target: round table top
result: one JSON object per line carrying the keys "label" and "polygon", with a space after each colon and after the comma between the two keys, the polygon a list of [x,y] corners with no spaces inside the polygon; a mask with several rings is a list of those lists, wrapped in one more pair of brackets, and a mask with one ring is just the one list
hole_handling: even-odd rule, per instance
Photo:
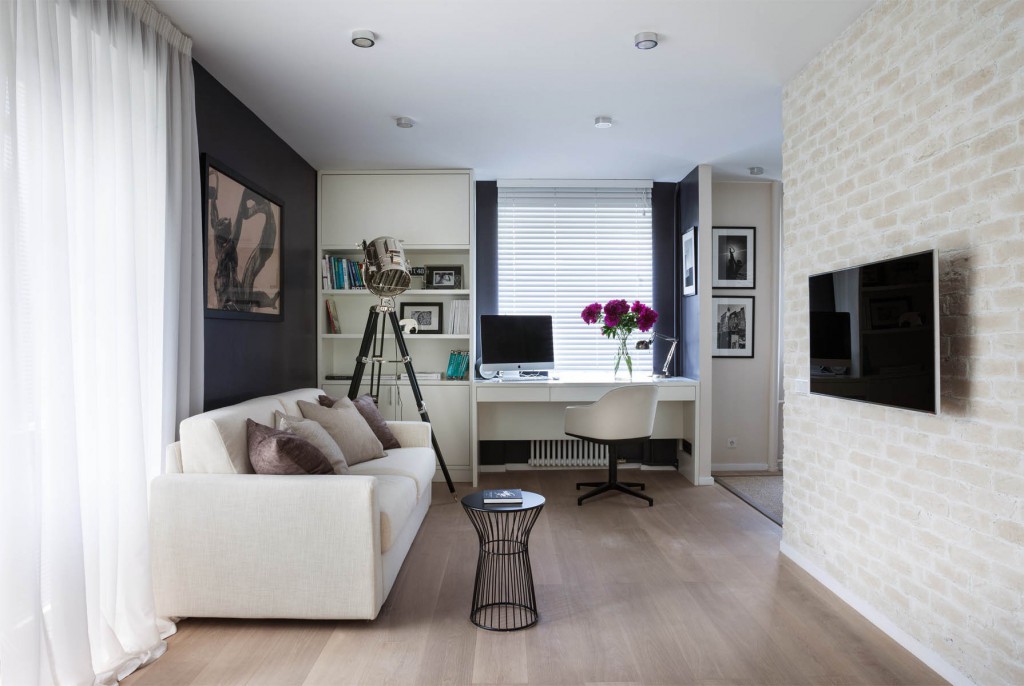
{"label": "round table top", "polygon": [[465,507],[475,510],[489,512],[506,512],[523,511],[541,507],[546,503],[545,498],[539,494],[523,490],[522,492],[523,502],[514,504],[503,505],[497,504],[484,504],[483,499],[484,491],[475,492],[464,496],[461,501]]}

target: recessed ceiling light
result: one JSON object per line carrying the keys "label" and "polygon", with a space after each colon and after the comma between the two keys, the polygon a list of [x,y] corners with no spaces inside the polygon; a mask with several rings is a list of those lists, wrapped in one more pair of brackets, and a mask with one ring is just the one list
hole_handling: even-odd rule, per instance
{"label": "recessed ceiling light", "polygon": [[413,127],[415,122],[411,118],[407,117],[396,117],[396,126],[400,128],[404,128],[408,129]]}
{"label": "recessed ceiling light", "polygon": [[634,37],[634,44],[637,49],[648,50],[657,47],[659,41],[658,38],[658,34],[654,32],[639,32]]}
{"label": "recessed ceiling light", "polygon": [[758,176],[764,174],[764,168],[759,166],[753,166],[749,167],[749,171],[750,175]]}
{"label": "recessed ceiling light", "polygon": [[352,31],[351,43],[357,47],[364,48],[374,47],[377,37],[372,31],[364,29],[361,29]]}
{"label": "recessed ceiling light", "polygon": [[612,127],[612,121],[611,117],[605,116],[597,116],[595,120],[594,126],[599,129],[606,129]]}

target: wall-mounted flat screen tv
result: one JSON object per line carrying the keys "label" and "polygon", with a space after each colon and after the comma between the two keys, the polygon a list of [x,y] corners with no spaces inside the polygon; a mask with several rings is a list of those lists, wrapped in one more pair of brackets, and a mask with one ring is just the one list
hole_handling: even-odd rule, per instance
{"label": "wall-mounted flat screen tv", "polygon": [[814,393],[938,414],[939,410],[938,299],[937,252],[927,251],[809,277],[810,392]]}

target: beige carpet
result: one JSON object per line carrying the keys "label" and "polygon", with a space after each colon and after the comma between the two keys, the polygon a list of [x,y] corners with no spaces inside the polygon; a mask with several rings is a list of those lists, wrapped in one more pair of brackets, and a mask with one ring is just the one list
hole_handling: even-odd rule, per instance
{"label": "beige carpet", "polygon": [[783,522],[783,477],[781,473],[777,475],[737,476],[714,476],[715,481],[756,509],[770,519],[781,526]]}

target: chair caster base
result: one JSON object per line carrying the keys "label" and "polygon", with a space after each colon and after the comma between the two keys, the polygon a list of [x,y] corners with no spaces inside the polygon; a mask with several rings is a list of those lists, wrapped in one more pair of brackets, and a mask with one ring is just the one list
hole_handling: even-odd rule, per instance
{"label": "chair caster base", "polygon": [[653,506],[653,498],[635,491],[632,487],[639,487],[642,491],[645,487],[644,484],[635,482],[628,483],[622,482],[607,482],[601,483],[585,482],[577,483],[577,491],[582,486],[595,486],[597,487],[578,498],[578,506],[582,506],[583,502],[588,499],[606,492],[613,491],[617,491],[647,501],[649,507]]}

